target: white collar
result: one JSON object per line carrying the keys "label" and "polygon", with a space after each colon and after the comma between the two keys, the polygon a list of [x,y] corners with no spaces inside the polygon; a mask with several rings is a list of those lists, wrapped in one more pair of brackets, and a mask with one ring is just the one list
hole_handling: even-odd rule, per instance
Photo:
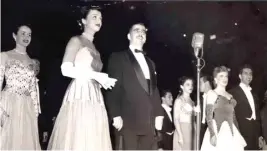
{"label": "white collar", "polygon": [[[130,45],[129,46],[130,50],[134,53],[136,53],[135,50],[136,49],[138,49],[134,47],[136,46]],[[141,54],[143,53],[138,53]],[[142,49],[142,51],[143,51],[143,50]]]}
{"label": "white collar", "polygon": [[249,86],[248,86],[241,82],[239,85],[242,89],[245,89],[251,91],[253,89]]}
{"label": "white collar", "polygon": [[169,112],[173,109],[172,108],[165,104],[161,104],[162,107],[168,112]]}

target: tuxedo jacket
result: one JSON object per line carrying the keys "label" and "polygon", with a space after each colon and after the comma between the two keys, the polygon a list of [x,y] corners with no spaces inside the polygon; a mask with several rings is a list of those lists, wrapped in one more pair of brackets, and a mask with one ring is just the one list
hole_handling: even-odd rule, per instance
{"label": "tuxedo jacket", "polygon": [[121,116],[123,120],[123,127],[121,131],[128,130],[142,135],[148,133],[155,132],[155,116],[163,116],[163,110],[161,106],[161,101],[159,93],[157,86],[156,76],[156,72],[154,62],[145,56],[146,61],[148,65],[150,73],[150,83],[145,78],[141,68],[134,55],[129,48],[128,50],[111,54],[108,64],[108,73],[110,77],[117,79],[117,81],[113,89],[107,92],[106,99],[106,103],[109,116],[111,120],[115,117]]}
{"label": "tuxedo jacket", "polygon": [[[173,135],[174,134],[170,135],[166,133],[172,133],[175,129],[174,124],[170,119],[166,111],[166,109],[165,111],[163,107],[164,113],[164,118],[163,123],[162,130],[159,131],[158,135],[159,139],[158,143],[158,147],[163,149],[166,150],[172,150],[173,146]],[[173,120],[172,112],[172,110],[170,113],[172,117]]]}
{"label": "tuxedo jacket", "polygon": [[[163,109],[164,111],[164,116],[162,130],[159,132],[164,133],[168,132],[166,133],[172,133],[174,130],[174,124],[170,119],[166,111]],[[172,116],[172,111],[170,113]],[[173,120],[173,117],[172,118]]]}
{"label": "tuxedo jacket", "polygon": [[236,119],[237,119],[239,127],[241,133],[245,138],[250,136],[246,136],[251,134],[251,132],[252,132],[258,135],[258,137],[261,136],[261,120],[259,104],[258,99],[255,94],[255,93],[252,92],[252,93],[254,100],[256,116],[256,121],[252,120],[252,121],[246,119],[246,118],[250,118],[252,114],[252,111],[248,100],[243,89],[239,86],[237,86],[229,91],[233,96],[233,97],[237,102],[237,104],[235,108]]}
{"label": "tuxedo jacket", "polygon": [[262,128],[262,134],[265,140],[267,140],[267,104],[265,104],[261,111],[261,122],[262,126],[261,124]]}

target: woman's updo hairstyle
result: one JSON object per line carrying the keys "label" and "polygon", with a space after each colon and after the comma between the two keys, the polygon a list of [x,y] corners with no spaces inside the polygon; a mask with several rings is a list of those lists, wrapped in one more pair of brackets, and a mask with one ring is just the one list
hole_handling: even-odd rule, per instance
{"label": "woman's updo hairstyle", "polygon": [[86,19],[86,18],[91,10],[96,10],[101,12],[102,8],[98,5],[91,5],[87,6],[82,6],[80,9],[80,15],[79,20],[77,20],[79,26],[82,31],[84,27],[83,26],[82,19]]}

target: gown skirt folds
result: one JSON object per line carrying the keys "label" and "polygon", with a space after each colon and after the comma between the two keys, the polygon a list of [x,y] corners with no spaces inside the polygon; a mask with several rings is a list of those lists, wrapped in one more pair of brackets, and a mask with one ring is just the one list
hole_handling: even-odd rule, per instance
{"label": "gown skirt folds", "polygon": [[63,104],[57,117],[52,135],[50,139],[48,149],[58,149],[71,150],[75,149],[80,150],[111,150],[111,144],[109,131],[107,113],[103,101],[103,99],[99,84],[93,80],[86,82],[77,80],[73,80],[69,86],[63,101]]}
{"label": "gown skirt folds", "polygon": [[[209,129],[206,130],[201,148],[201,151],[244,151],[244,147],[246,146],[246,143],[244,139],[234,124],[233,125],[233,134],[228,123],[229,122],[224,121],[221,126],[220,130],[218,131],[215,131],[217,138],[217,142],[216,146],[213,146],[210,142],[210,134]],[[213,120],[213,123],[215,130],[217,130],[217,126],[215,120]]]}
{"label": "gown skirt folds", "polygon": [[[61,108],[57,117],[52,134],[49,141],[48,148],[50,150],[66,150],[107,151],[112,150],[109,129],[109,122],[101,90],[100,84],[94,80],[77,79],[73,79],[70,84],[66,91]],[[100,72],[102,66],[101,61],[99,55],[96,50],[90,49],[88,46],[87,49],[81,49],[76,55],[75,66],[84,69],[80,71],[92,70],[95,71]],[[92,54],[96,54],[97,52],[97,56]]]}
{"label": "gown skirt folds", "polygon": [[[1,93],[1,104],[9,116],[4,123],[3,127],[1,128],[0,129],[1,138],[0,143],[0,150],[40,150],[37,117],[36,118],[35,108],[31,97],[26,95],[20,95],[16,93],[10,92],[8,89],[6,92],[5,88]],[[12,139],[12,141],[9,140]]]}

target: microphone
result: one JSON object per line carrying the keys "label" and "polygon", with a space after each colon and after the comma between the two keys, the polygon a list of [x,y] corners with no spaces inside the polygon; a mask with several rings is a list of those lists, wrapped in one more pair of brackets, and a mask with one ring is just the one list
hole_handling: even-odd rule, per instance
{"label": "microphone", "polygon": [[199,50],[203,48],[204,38],[204,34],[197,32],[193,34],[192,42],[192,46],[194,49],[194,53],[197,58],[199,54]]}

